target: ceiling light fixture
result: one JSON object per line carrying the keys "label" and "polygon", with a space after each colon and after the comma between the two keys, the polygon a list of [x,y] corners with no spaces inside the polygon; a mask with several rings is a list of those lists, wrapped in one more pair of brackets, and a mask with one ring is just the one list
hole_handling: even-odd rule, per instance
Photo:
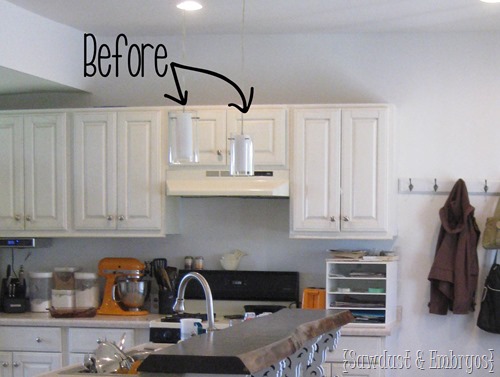
{"label": "ceiling light fixture", "polygon": [[500,0],[480,0],[481,2],[488,3],[500,3]]}
{"label": "ceiling light fixture", "polygon": [[195,1],[184,1],[178,4],[177,3],[177,8],[187,11],[194,11],[202,9],[202,5],[199,3]]}

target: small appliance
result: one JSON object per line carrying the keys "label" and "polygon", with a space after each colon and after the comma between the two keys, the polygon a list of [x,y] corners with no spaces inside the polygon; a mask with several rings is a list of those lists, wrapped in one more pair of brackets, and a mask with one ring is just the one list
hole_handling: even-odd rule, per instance
{"label": "small appliance", "polygon": [[134,258],[102,258],[98,265],[98,274],[106,278],[102,304],[96,313],[104,315],[119,315],[136,316],[148,314],[148,311],[141,309],[147,294],[148,283],[144,280],[145,268],[145,264]]}
{"label": "small appliance", "polygon": [[0,290],[0,296],[1,306],[4,312],[9,313],[21,313],[27,311],[28,301],[26,295],[26,282],[24,278],[24,270],[22,266],[17,274],[13,273],[16,277],[11,276],[12,271],[11,264],[7,266],[6,278],[2,279]]}

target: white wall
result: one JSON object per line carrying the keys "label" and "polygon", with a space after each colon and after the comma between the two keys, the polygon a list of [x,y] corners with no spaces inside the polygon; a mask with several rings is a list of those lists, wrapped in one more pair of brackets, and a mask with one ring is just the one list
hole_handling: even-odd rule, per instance
{"label": "white wall", "polygon": [[[497,144],[500,139],[500,46],[498,33],[469,34],[292,35],[246,36],[245,79],[241,78],[239,36],[190,36],[187,43],[188,64],[216,71],[255,89],[254,103],[315,103],[382,102],[394,103],[397,108],[397,176],[454,180],[459,178],[498,179],[500,154]],[[237,247],[248,252],[240,267],[251,269],[297,270],[301,272],[302,286],[324,285],[324,249],[336,247],[363,247],[386,248],[392,245],[363,242],[294,241],[288,238],[288,200],[227,199],[182,199],[183,233],[160,240],[54,240],[51,248],[35,250],[26,264],[29,268],[48,268],[54,265],[77,264],[90,269],[103,256],[117,255],[141,257],[165,256],[175,265],[181,266],[183,255],[204,255],[208,268],[218,268],[217,261],[221,254]],[[393,246],[401,255],[401,268],[399,301],[403,307],[403,319],[399,333],[395,335],[398,353],[409,351],[414,360],[419,350],[427,361],[422,372],[415,367],[396,372],[396,376],[468,376],[465,370],[430,369],[429,353],[432,349],[446,354],[449,349],[460,355],[488,355],[488,349],[500,350],[500,338],[481,331],[475,326],[476,314],[438,316],[428,314],[429,285],[427,277],[433,259],[439,226],[438,211],[446,199],[445,195],[401,195],[397,196],[399,235]],[[148,76],[143,79],[105,79],[89,82],[93,105],[155,105],[172,104],[164,100],[163,93],[173,91],[172,81]],[[211,78],[188,73],[186,80],[191,104],[222,104],[236,99],[234,89]],[[479,226],[483,230],[486,217],[492,214],[497,197],[471,196]],[[172,61],[181,62],[178,38],[146,38],[138,42],[165,43]],[[482,281],[492,254],[479,248]],[[474,376],[492,376],[486,370],[474,371]],[[3,253],[2,266],[9,260],[10,253]],[[20,251],[18,259],[23,259],[27,251]]]}
{"label": "white wall", "polygon": [[55,82],[76,89],[85,89],[81,75],[82,67],[80,56],[83,46],[83,39],[78,31],[67,26],[50,21],[42,17],[27,11],[4,0],[0,0],[0,12],[2,19],[0,26],[0,66]]}

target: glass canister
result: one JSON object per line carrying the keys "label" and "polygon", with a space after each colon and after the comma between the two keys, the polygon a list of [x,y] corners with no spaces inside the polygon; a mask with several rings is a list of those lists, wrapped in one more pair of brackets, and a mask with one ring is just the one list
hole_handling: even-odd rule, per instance
{"label": "glass canister", "polygon": [[75,280],[75,304],[77,308],[97,308],[100,306],[99,293],[98,275],[96,273],[86,272],[77,272],[74,274]]}
{"label": "glass canister", "polygon": [[53,276],[54,284],[53,288],[57,290],[75,290],[75,282],[74,273],[80,269],[76,267],[55,267],[54,269]]}
{"label": "glass canister", "polygon": [[29,288],[30,310],[33,312],[47,312],[51,305],[51,293],[53,285],[53,272],[29,272],[28,276],[29,278]]}
{"label": "glass canister", "polygon": [[75,309],[75,290],[72,289],[68,290],[62,290],[52,289],[52,306],[56,309]]}

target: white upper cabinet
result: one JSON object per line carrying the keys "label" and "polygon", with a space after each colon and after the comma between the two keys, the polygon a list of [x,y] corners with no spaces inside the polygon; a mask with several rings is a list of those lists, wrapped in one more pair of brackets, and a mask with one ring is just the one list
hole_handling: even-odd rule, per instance
{"label": "white upper cabinet", "polygon": [[67,229],[67,140],[66,113],[44,113],[42,114],[14,115],[4,114],[0,115],[0,179],[0,231],[63,231]]}
{"label": "white upper cabinet", "polygon": [[392,176],[393,158],[391,107],[386,106],[335,107],[308,107],[295,109],[293,113],[293,130],[291,236],[301,238],[388,239],[394,237],[394,184]]}
{"label": "white upper cabinet", "polygon": [[162,231],[161,136],[161,111],[149,110],[151,111],[79,112],[74,114],[74,226],[76,230],[101,231],[111,230],[142,231]]}
{"label": "white upper cabinet", "polygon": [[285,109],[281,108],[253,108],[247,113],[242,115],[239,111],[233,110],[229,110],[227,120],[227,134],[229,138],[233,135],[242,133],[247,134],[251,137],[254,148],[254,164],[259,167],[284,168],[288,166],[287,161],[287,113]]}
{"label": "white upper cabinet", "polygon": [[[186,163],[170,164],[170,168],[184,168],[188,165],[201,168],[228,169],[230,159],[229,154],[229,139],[232,134],[242,134],[242,118],[243,120],[243,132],[251,136],[254,148],[254,164],[257,169],[287,169],[287,147],[288,143],[287,136],[288,131],[287,124],[287,108],[280,106],[257,106],[251,108],[249,112],[244,114],[236,110],[223,108],[186,108],[185,112],[191,112],[195,118],[196,132],[199,151],[199,163]],[[175,121],[176,116],[183,111],[169,111],[169,122]]]}
{"label": "white upper cabinet", "polygon": [[226,147],[227,143],[226,130],[226,110],[200,110],[195,113],[198,118],[197,123],[199,158],[199,164],[206,165],[224,166],[227,164]]}

